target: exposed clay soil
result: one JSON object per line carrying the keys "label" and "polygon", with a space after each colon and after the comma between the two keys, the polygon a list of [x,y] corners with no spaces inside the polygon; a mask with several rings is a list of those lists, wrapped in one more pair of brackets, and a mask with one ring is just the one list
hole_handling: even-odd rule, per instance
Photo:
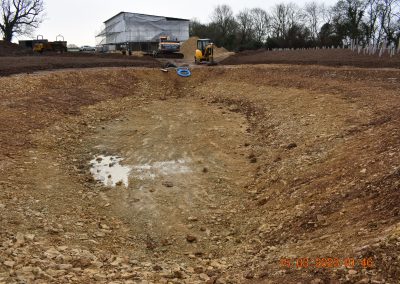
{"label": "exposed clay soil", "polygon": [[[185,79],[155,69],[111,68],[84,70],[68,70],[0,78],[0,281],[7,283],[336,283],[397,283],[400,278],[399,254],[400,250],[400,70],[392,70],[280,65],[258,65],[205,68],[194,68],[192,77]],[[184,161],[186,171],[154,171],[150,178],[139,171],[129,176],[129,186],[105,187],[90,175],[90,161],[100,155],[115,155],[123,158],[123,164],[143,169],[171,161]],[[296,268],[296,258],[339,258],[341,266],[334,268]],[[373,263],[372,268],[363,268],[359,261],[369,257]],[[354,267],[347,268],[343,264],[345,257],[357,260]],[[282,258],[292,260],[290,268],[279,265]]]}
{"label": "exposed clay soil", "polygon": [[288,64],[311,65],[336,66],[348,66],[372,68],[400,68],[400,54],[390,57],[386,52],[382,57],[369,55],[359,54],[350,50],[336,49],[323,49],[319,50],[303,50],[281,51],[268,51],[264,50],[252,51],[245,51],[229,57],[221,62],[222,64],[229,65],[254,64]]}
{"label": "exposed clay soil", "polygon": [[46,55],[18,56],[8,56],[0,57],[0,76],[4,76],[21,73],[30,73],[38,71],[49,70],[72,68],[83,68],[106,67],[156,67],[161,66],[159,62],[150,57],[133,57],[118,55],[99,55],[72,53],[63,55],[47,53]]}

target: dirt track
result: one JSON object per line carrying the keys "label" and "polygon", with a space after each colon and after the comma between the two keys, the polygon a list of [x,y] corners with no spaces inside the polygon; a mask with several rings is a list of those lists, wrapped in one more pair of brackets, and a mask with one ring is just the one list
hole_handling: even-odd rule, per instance
{"label": "dirt track", "polygon": [[26,73],[30,73],[38,71],[71,68],[83,68],[106,67],[156,67],[160,66],[160,63],[149,57],[134,57],[111,55],[105,56],[86,54],[67,54],[62,56],[58,55],[44,55],[22,56],[6,56],[4,57],[0,56],[0,76],[5,76],[13,74]]}
{"label": "dirt track", "polygon": [[[0,239],[0,280],[10,284],[20,278],[30,282],[85,283],[139,283],[143,280],[159,283],[367,283],[395,283],[400,277],[399,255],[400,229],[399,191],[400,171],[400,71],[307,66],[260,65],[194,69],[190,79],[178,78],[174,72],[166,74],[154,69],[103,69],[64,71],[0,78],[0,189]],[[138,170],[130,176],[128,187],[107,188],[92,179],[89,162],[100,155],[114,155],[124,158],[122,164]],[[296,268],[296,258],[338,258],[340,268]],[[346,268],[343,264],[346,257],[357,260],[355,267]],[[359,260],[372,259],[373,268],[363,269]],[[280,266],[281,258],[291,259],[291,268]],[[180,165],[166,168],[157,165]]]}
{"label": "dirt track", "polygon": [[323,50],[304,50],[282,51],[267,51],[263,50],[255,51],[247,51],[235,54],[222,61],[222,64],[227,65],[258,64],[288,64],[311,65],[334,66],[350,66],[368,68],[400,68],[400,53],[390,58],[388,54],[385,53],[381,58],[377,55],[374,56],[359,54],[350,50],[332,49],[325,49]]}

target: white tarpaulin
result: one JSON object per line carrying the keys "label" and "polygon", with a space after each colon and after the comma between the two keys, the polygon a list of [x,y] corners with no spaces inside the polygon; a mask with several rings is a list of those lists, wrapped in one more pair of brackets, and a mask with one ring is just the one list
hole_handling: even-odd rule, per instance
{"label": "white tarpaulin", "polygon": [[189,37],[189,20],[156,16],[122,12],[105,22],[105,29],[97,36],[100,40],[100,44],[120,44],[130,42],[158,42],[160,35],[169,36],[171,40],[186,41]]}

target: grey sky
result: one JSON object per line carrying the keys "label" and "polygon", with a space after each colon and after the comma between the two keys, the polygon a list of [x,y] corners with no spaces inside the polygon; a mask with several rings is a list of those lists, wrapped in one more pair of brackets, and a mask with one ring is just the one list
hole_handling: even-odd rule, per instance
{"label": "grey sky", "polygon": [[[190,19],[197,18],[203,22],[208,22],[213,9],[220,4],[227,4],[231,6],[235,13],[244,8],[260,7],[268,11],[274,4],[285,2],[293,2],[300,6],[311,0],[299,0],[295,1],[283,0],[272,0],[268,1],[256,0],[249,0],[245,1],[241,0],[222,1],[214,0],[188,1],[180,0],[149,0],[145,1],[119,0],[45,0],[46,14],[45,19],[38,30],[35,31],[34,36],[39,34],[50,40],[55,40],[57,35],[62,34],[69,44],[84,45],[95,45],[95,34],[101,30],[103,22],[121,11],[184,18]],[[327,5],[333,5],[337,0],[318,1]]]}

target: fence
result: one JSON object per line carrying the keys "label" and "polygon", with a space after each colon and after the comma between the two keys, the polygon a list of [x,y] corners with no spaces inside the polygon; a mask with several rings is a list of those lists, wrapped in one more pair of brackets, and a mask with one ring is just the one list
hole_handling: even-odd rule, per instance
{"label": "fence", "polygon": [[381,43],[377,45],[369,44],[365,46],[361,46],[354,40],[351,41],[350,49],[354,52],[356,52],[359,54],[371,55],[375,55],[378,54],[380,58],[381,57],[386,53],[391,57],[395,55],[400,53],[400,38],[398,43],[397,46],[393,43],[389,45],[386,41]]}
{"label": "fence", "polygon": [[369,55],[374,56],[372,55],[377,55],[381,57],[386,54],[387,54],[391,57],[395,56],[396,54],[400,54],[400,38],[397,46],[393,43],[389,45],[386,42],[376,45],[369,44],[364,46],[358,44],[355,40],[351,40],[349,44],[344,44],[344,47],[338,46],[333,46],[329,47],[323,46],[324,47],[302,48],[279,48],[269,49],[272,51],[279,51],[302,50],[313,50],[336,49],[348,49],[359,54]]}

